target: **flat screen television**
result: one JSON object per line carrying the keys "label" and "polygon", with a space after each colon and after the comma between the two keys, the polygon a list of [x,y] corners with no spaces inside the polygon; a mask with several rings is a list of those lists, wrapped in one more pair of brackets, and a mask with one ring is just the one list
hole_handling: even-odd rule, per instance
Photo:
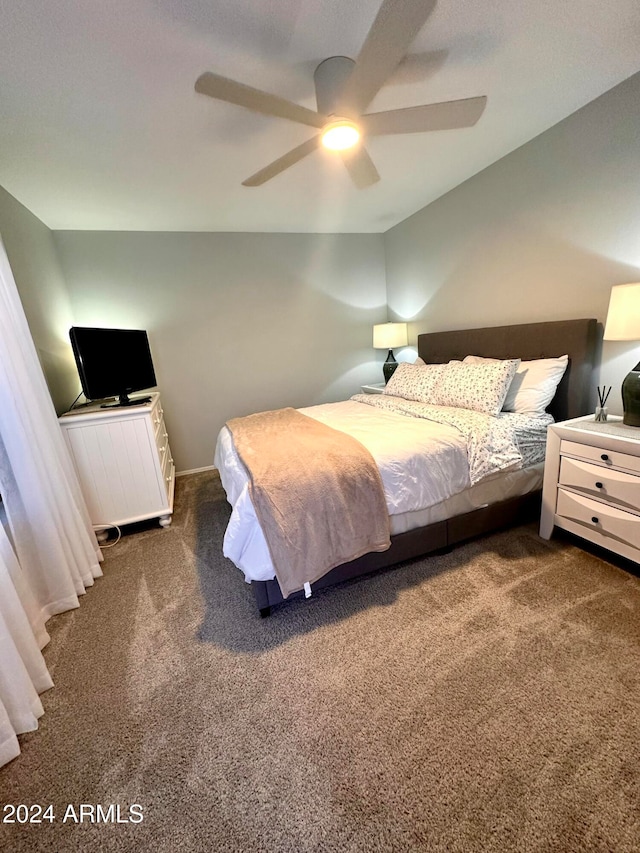
{"label": "flat screen television", "polygon": [[[69,334],[84,394],[90,401],[118,396],[119,402],[112,405],[123,406],[140,404],[143,400],[139,398],[131,400],[128,395],[133,392],[157,386],[147,332],[142,330],[72,327]],[[148,402],[151,398],[145,398],[144,402]]]}

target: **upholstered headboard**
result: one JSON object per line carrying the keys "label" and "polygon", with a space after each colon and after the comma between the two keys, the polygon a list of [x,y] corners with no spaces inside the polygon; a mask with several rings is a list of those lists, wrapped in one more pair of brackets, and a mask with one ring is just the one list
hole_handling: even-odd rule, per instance
{"label": "upholstered headboard", "polygon": [[595,409],[595,386],[592,373],[599,354],[602,329],[595,319],[580,319],[576,320],[546,322],[476,329],[429,333],[418,335],[418,353],[428,363],[443,363],[453,359],[460,360],[468,354],[500,359],[513,358],[530,359],[557,357],[566,353],[569,357],[569,366],[548,409],[556,421],[564,420],[586,414]]}

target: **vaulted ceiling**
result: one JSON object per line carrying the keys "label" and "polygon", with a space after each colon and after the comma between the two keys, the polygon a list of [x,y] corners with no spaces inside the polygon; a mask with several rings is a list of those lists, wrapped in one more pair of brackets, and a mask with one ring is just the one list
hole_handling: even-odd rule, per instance
{"label": "vaulted ceiling", "polygon": [[339,156],[320,150],[259,188],[242,187],[242,180],[313,135],[313,128],[260,114],[195,93],[194,80],[207,69],[316,110],[313,70],[326,57],[340,55],[356,58],[380,6],[380,0],[52,0],[30,0],[0,4],[0,183],[52,229],[335,232],[382,232],[640,70],[640,4],[633,0],[440,0],[412,44],[409,55],[372,101],[370,112],[482,95],[489,97],[484,114],[474,127],[401,136],[385,135],[366,140],[382,180],[365,190],[355,189]]}

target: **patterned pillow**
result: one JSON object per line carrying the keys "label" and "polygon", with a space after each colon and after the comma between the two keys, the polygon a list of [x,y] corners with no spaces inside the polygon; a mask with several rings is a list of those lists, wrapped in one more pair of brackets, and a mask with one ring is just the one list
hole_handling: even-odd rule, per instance
{"label": "patterned pillow", "polygon": [[400,363],[385,387],[382,393],[410,400],[428,403],[434,403],[434,389],[446,365],[436,364],[418,364]]}
{"label": "patterned pillow", "polygon": [[[541,417],[545,415],[547,406],[551,403],[568,364],[568,356],[564,355],[556,358],[537,359],[529,361],[521,361],[503,404],[503,411],[521,413],[536,417]],[[464,359],[464,363],[475,364],[495,360],[474,356],[468,356]]]}
{"label": "patterned pillow", "polygon": [[478,364],[470,364],[457,361],[448,362],[436,387],[434,402],[438,405],[469,409],[495,416],[499,414],[514,376],[520,363],[518,359]]}

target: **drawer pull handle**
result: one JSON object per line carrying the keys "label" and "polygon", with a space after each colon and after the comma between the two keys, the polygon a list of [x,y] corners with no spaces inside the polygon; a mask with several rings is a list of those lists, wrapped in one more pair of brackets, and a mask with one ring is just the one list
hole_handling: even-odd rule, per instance
{"label": "drawer pull handle", "polygon": [[608,454],[601,454],[601,459],[604,461],[609,461],[609,457]]}
{"label": "drawer pull handle", "polygon": [[595,485],[596,488],[601,489],[603,488],[603,483],[601,482],[596,482]]}
{"label": "drawer pull handle", "polygon": [[591,519],[594,524],[598,524],[599,522],[599,518],[595,516],[593,516],[592,519]]}

